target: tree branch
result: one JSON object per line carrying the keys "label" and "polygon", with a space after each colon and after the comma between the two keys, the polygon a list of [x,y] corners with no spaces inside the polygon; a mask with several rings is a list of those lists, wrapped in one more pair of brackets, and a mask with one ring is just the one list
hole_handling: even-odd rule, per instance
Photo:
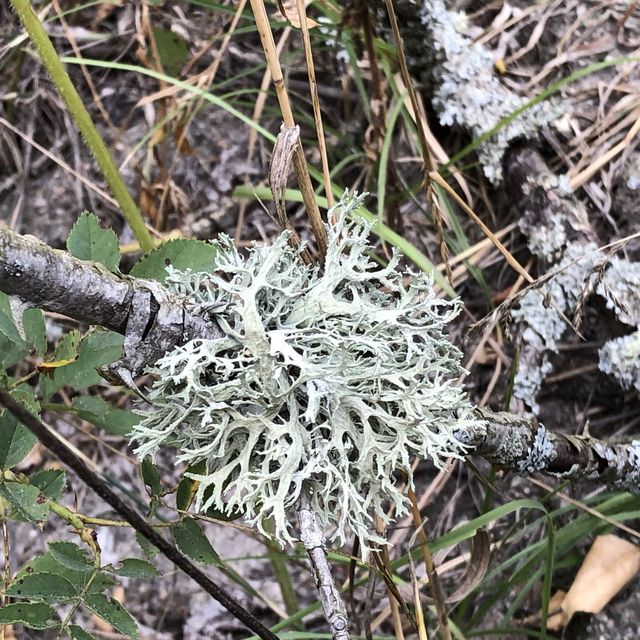
{"label": "tree branch", "polygon": [[329,624],[332,640],[349,640],[349,618],[342,597],[333,579],[326,552],[324,533],[318,524],[315,513],[311,510],[307,486],[302,488],[297,510],[300,538],[307,552],[326,620]]}
{"label": "tree branch", "polygon": [[586,435],[581,436],[551,432],[535,418],[518,416],[508,412],[496,412],[486,409],[476,409],[479,418],[486,421],[485,426],[458,434],[459,439],[469,447],[468,454],[482,456],[493,464],[525,474],[542,472],[566,479],[587,479],[636,493],[640,493],[640,440],[634,440],[630,443],[614,444]]}
{"label": "tree branch", "polygon": [[101,326],[125,335],[125,355],[121,364],[134,376],[176,346],[195,338],[213,338],[220,335],[219,328],[203,317],[186,311],[182,301],[168,294],[167,290],[156,282],[112,273],[101,265],[78,259],[64,251],[57,250],[30,236],[22,236],[7,229],[0,228],[0,290],[10,295],[16,296],[31,306],[65,315],[80,322]]}
{"label": "tree branch", "polygon": [[[176,346],[194,338],[211,338],[219,335],[219,328],[198,315],[187,312],[182,302],[169,295],[160,284],[150,281],[111,273],[98,265],[77,259],[62,251],[52,249],[34,238],[19,235],[5,229],[0,229],[0,290],[19,297],[34,306],[66,315],[79,321],[103,326],[126,335],[151,326],[144,339],[129,339],[129,348],[139,370]],[[478,408],[478,413],[486,425],[457,435],[466,446],[468,455],[480,455],[496,465],[522,473],[546,472],[564,478],[581,478],[593,480],[630,491],[640,492],[640,441],[615,445],[587,436],[566,435],[549,431],[535,419]],[[182,320],[178,323],[162,322],[162,318],[175,317],[176,312]]]}

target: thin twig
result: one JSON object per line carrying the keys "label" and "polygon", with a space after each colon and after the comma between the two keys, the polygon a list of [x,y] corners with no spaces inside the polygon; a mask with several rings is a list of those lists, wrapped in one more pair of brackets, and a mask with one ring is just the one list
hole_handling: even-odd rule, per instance
{"label": "thin twig", "polygon": [[300,536],[302,542],[307,552],[320,597],[326,621],[328,622],[333,640],[349,640],[349,622],[346,608],[339,590],[335,584],[327,558],[324,533],[318,524],[315,513],[311,510],[308,490],[305,486],[301,492],[297,512]]}

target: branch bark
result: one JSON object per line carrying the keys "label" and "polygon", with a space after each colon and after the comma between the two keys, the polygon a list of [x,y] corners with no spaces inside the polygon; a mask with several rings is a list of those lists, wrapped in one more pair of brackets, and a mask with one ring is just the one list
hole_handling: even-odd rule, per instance
{"label": "branch bark", "polygon": [[[168,291],[156,282],[112,273],[101,265],[78,259],[66,252],[54,249],[33,237],[20,235],[0,227],[0,291],[19,298],[31,306],[65,315],[79,322],[102,326],[125,336],[125,353],[119,369],[126,368],[133,377],[174,347],[195,338],[213,338],[221,335],[218,327],[202,317],[187,311],[182,301],[168,295]],[[114,369],[113,374],[120,381],[128,383],[118,378],[118,371]]]}
{"label": "branch bark", "polygon": [[307,488],[303,487],[300,497],[297,511],[300,537],[307,552],[326,620],[329,624],[332,640],[349,640],[349,620],[345,605],[339,590],[334,582],[327,556],[324,533],[318,524],[316,516],[311,508]]}
{"label": "branch bark", "polygon": [[[82,322],[100,325],[126,335],[125,342],[138,370],[175,346],[194,338],[211,338],[219,335],[220,330],[202,317],[188,312],[181,301],[167,294],[166,290],[155,282],[111,273],[92,263],[76,259],[65,252],[52,249],[34,238],[19,235],[5,229],[0,229],[0,291],[19,297],[33,306],[63,314]],[[467,454],[482,456],[496,465],[522,473],[544,472],[564,478],[589,479],[634,492],[640,492],[640,441],[623,444],[612,444],[587,436],[567,435],[550,431],[535,419],[478,408],[477,413],[484,421],[484,426],[458,434],[458,438],[467,446]],[[162,319],[177,316],[179,321],[163,323]]]}

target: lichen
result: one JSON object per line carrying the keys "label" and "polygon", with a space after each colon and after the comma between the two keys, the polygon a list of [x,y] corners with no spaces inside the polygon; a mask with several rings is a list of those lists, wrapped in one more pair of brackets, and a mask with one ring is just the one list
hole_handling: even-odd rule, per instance
{"label": "lichen", "polygon": [[608,265],[604,276],[597,288],[597,293],[605,298],[608,308],[613,309],[621,322],[633,326],[640,325],[640,263],[613,256]]}
{"label": "lichen", "polygon": [[557,454],[550,437],[549,433],[541,423],[537,429],[534,441],[525,458],[517,462],[517,470],[521,473],[534,473],[538,471],[546,469],[555,458]]}
{"label": "lichen", "polygon": [[335,526],[333,538],[342,544],[350,531],[359,537],[364,553],[381,538],[371,530],[374,513],[384,519],[390,503],[398,516],[406,511],[406,499],[396,485],[395,472],[405,472],[411,484],[411,457],[429,458],[439,468],[448,457],[460,457],[465,450],[454,434],[478,423],[462,390],[454,382],[461,371],[459,351],[446,339],[445,326],[459,312],[459,303],[437,299],[430,276],[402,272],[397,254],[383,268],[370,259],[369,226],[346,220],[360,205],[360,199],[342,199],[337,224],[328,227],[329,248],[323,269],[304,266],[283,233],[271,247],[252,247],[245,261],[227,238],[218,242],[218,263],[213,274],[169,271],[168,283],[187,299],[190,309],[212,316],[224,333],[216,340],[194,340],[166,355],[152,370],[157,377],[149,395],[156,408],[132,431],[138,456],[154,455],[162,445],[175,445],[179,463],[205,462],[206,472],[190,475],[199,482],[195,508],[204,510],[213,507],[231,515],[240,509],[261,531],[264,518],[272,517],[278,541],[292,542],[288,519],[304,484],[310,489],[311,505],[324,528]]}
{"label": "lichen", "polygon": [[591,290],[595,278],[594,267],[597,260],[597,246],[592,243],[569,243],[557,268],[557,275],[539,289],[533,289],[524,296],[518,308],[512,311],[512,316],[515,321],[521,322],[523,346],[517,372],[514,381],[514,396],[526,402],[535,415],[539,409],[536,398],[545,376],[553,369],[548,354],[557,351],[558,342],[567,329],[567,318],[571,318],[575,305],[582,292]]}
{"label": "lichen", "polygon": [[634,388],[640,392],[640,329],[631,334],[608,341],[599,351],[599,366],[600,370],[615,377],[623,388],[628,389]]}
{"label": "lichen", "polygon": [[[477,139],[527,104],[527,98],[518,95],[501,83],[495,72],[493,54],[488,48],[474,42],[468,33],[468,22],[464,14],[448,10],[443,0],[424,0],[418,13],[425,33],[430,35],[431,43],[435,51],[435,64],[432,71],[435,81],[435,89],[432,102],[439,115],[440,121],[444,126],[458,125],[466,129]],[[532,136],[536,131],[561,115],[561,108],[546,100],[525,110],[520,115],[497,131],[490,139],[483,142],[477,149],[480,162],[488,179],[496,184],[502,179],[502,157],[511,140],[524,136]]]}

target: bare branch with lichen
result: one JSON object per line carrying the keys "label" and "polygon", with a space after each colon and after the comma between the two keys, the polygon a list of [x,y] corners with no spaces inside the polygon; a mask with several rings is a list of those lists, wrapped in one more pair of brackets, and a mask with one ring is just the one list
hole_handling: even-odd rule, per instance
{"label": "bare branch with lichen", "polygon": [[[388,522],[386,504],[393,504],[396,518],[407,510],[407,499],[397,486],[396,473],[405,474],[412,486],[411,461],[417,456],[441,465],[447,458],[480,455],[499,466],[526,474],[544,471],[565,478],[585,478],[640,492],[640,442],[613,446],[597,439],[553,433],[533,419],[475,409],[455,382],[461,370],[461,353],[449,342],[445,326],[458,313],[459,303],[437,299],[430,276],[402,272],[396,254],[385,268],[372,261],[368,226],[347,220],[359,205],[359,199],[345,198],[340,204],[336,223],[328,227],[329,246],[323,269],[303,264],[283,233],[271,247],[253,247],[244,259],[228,239],[219,240],[217,265],[212,273],[178,272],[169,268],[166,286],[97,272],[90,264],[44,248],[41,243],[1,231],[0,272],[14,275],[0,281],[0,288],[23,299],[86,320],[85,302],[111,305],[113,318],[107,326],[124,333],[129,354],[121,364],[139,366],[135,349],[142,348],[147,365],[153,361],[143,345],[148,338],[140,331],[141,319],[184,318],[182,331],[150,369],[156,378],[148,395],[156,409],[146,414],[132,434],[139,456],[152,455],[164,446],[177,447],[177,460],[188,463],[205,462],[205,471],[190,476],[199,482],[196,509],[214,507],[233,516],[240,511],[259,528],[266,517],[274,519],[276,539],[285,544],[296,540],[289,519],[297,509],[301,537],[305,542],[325,604],[334,637],[345,637],[344,610],[327,568],[323,531],[340,543],[355,533],[365,554],[382,541],[371,525],[376,515]],[[69,302],[44,300],[47,282],[52,291],[66,291]],[[76,294],[66,281],[71,272],[84,277],[88,278]],[[136,312],[135,294],[144,295],[143,314]],[[16,267],[28,268],[29,282],[18,277]],[[30,247],[45,260],[29,260]],[[117,285],[123,288],[119,299],[111,289]]]}

